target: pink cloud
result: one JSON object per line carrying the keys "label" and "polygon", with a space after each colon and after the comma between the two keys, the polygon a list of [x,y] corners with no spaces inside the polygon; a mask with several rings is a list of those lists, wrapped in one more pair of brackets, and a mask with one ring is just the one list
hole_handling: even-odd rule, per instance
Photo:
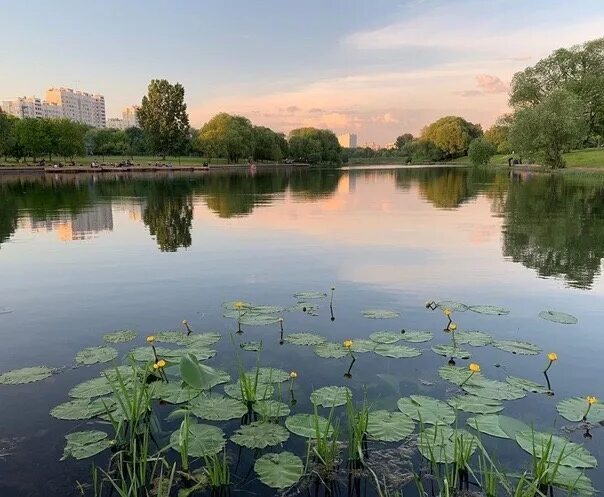
{"label": "pink cloud", "polygon": [[483,92],[492,94],[501,93],[507,93],[509,86],[498,77],[493,75],[485,74],[480,74],[475,76],[475,80],[477,85]]}

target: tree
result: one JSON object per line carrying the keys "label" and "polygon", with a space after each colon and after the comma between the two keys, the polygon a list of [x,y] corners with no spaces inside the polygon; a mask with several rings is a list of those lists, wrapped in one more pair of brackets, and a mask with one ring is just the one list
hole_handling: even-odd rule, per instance
{"label": "tree", "polygon": [[84,138],[87,131],[87,127],[79,123],[74,122],[67,119],[53,119],[46,122],[50,135],[50,147],[49,154],[53,153],[65,157],[73,157],[85,153]]}
{"label": "tree", "polygon": [[147,154],[149,150],[149,146],[147,138],[144,132],[141,128],[135,127],[130,127],[125,130],[126,139],[127,143],[128,154],[132,157],[135,155],[143,155]]}
{"label": "tree", "polygon": [[396,148],[400,151],[407,143],[412,142],[414,138],[412,134],[408,133],[404,133],[396,138],[395,144]]}
{"label": "tree", "polygon": [[283,136],[266,127],[260,126],[253,126],[254,143],[253,158],[256,160],[273,160],[277,161],[284,158],[286,150],[283,149],[283,142],[287,143]]}
{"label": "tree", "polygon": [[172,84],[163,80],[151,80],[148,89],[148,95],[143,97],[141,105],[138,111],[138,120],[148,139],[151,150],[164,158],[169,154],[180,153],[187,139],[189,131],[189,121],[184,100],[184,87],[178,83]]}
{"label": "tree", "polygon": [[16,142],[16,148],[26,157],[32,157],[34,162],[40,157],[50,153],[51,145],[48,122],[44,119],[27,118],[17,120],[14,127],[14,134]]}
{"label": "tree", "polygon": [[320,163],[339,164],[341,160],[341,147],[335,134],[330,130],[308,127],[291,130],[288,138],[290,155],[296,158],[306,160],[311,163]]}
{"label": "tree", "polygon": [[477,138],[472,141],[468,149],[468,156],[473,165],[477,166],[480,165],[487,165],[492,156],[496,154],[496,147],[484,137]]}
{"label": "tree", "polygon": [[405,157],[407,162],[416,164],[437,162],[445,158],[446,153],[431,141],[423,140],[412,140],[404,145],[400,152],[402,157]]}
{"label": "tree", "polygon": [[13,147],[14,141],[14,126],[17,119],[13,116],[9,115],[5,113],[0,109],[0,156],[4,156],[5,158],[10,155]]}
{"label": "tree", "polygon": [[249,119],[241,116],[235,116],[225,113],[220,113],[215,116],[199,130],[195,142],[196,149],[210,157],[225,157],[230,162],[237,163],[240,158],[252,156],[254,151],[254,129]]}
{"label": "tree", "polygon": [[543,160],[544,164],[556,168],[564,167],[565,163],[562,154],[569,150],[579,142],[584,135],[587,127],[585,117],[584,106],[577,96],[566,90],[555,90],[540,103],[517,111],[509,135],[510,143],[513,149],[525,156],[531,156]]}
{"label": "tree", "polygon": [[482,129],[480,125],[471,123],[458,116],[447,116],[437,120],[423,129],[421,137],[424,140],[431,141],[439,148],[445,152],[451,157],[456,157],[466,155],[470,142],[474,139],[482,136]]}
{"label": "tree", "polygon": [[513,120],[513,115],[509,114],[506,114],[499,117],[496,121],[484,134],[484,138],[494,145],[497,153],[503,154],[507,154],[511,152],[509,141],[509,132],[511,124]]}

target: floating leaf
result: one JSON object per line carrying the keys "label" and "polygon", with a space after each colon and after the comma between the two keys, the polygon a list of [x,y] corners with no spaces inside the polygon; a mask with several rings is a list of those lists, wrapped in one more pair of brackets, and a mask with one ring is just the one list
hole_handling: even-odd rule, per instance
{"label": "floating leaf", "polygon": [[400,441],[409,436],[415,430],[415,423],[411,418],[401,412],[392,412],[384,410],[380,410],[370,412],[368,418],[367,432],[370,437],[376,440],[388,442]]}
{"label": "floating leaf", "polygon": [[319,307],[317,305],[304,301],[300,301],[293,306],[288,309],[288,311],[300,311],[312,316],[318,316],[318,311]]}
{"label": "floating leaf", "polygon": [[[258,383],[256,387],[256,400],[263,400],[268,399],[273,396],[274,390],[274,385],[268,384]],[[233,398],[243,401],[240,383],[239,382],[230,384],[224,386],[224,390],[226,394]]]}
{"label": "floating leaf", "polygon": [[[285,421],[285,425],[290,432],[305,438],[315,438],[318,430],[322,437],[326,432],[329,424],[329,420],[322,416],[310,414],[295,414],[295,415],[287,417]],[[329,432],[332,433],[334,429],[330,428]]]}
{"label": "floating leaf", "polygon": [[[582,421],[589,406],[586,398],[576,397],[572,398],[566,399],[558,403],[557,408],[560,415],[569,421],[576,422]],[[594,404],[589,408],[589,412],[586,420],[591,423],[596,424],[604,422],[604,405],[600,404]]]}
{"label": "floating leaf", "polygon": [[[138,347],[130,351],[129,354],[132,358],[134,360],[138,362],[155,362],[155,358],[153,353],[153,349],[149,346],[141,346],[143,347]],[[158,358],[162,358],[173,357],[173,349],[170,349],[162,347],[155,347]],[[182,348],[179,352],[184,355],[183,349]]]}
{"label": "floating leaf", "polygon": [[421,355],[421,351],[418,349],[404,345],[392,344],[377,344],[373,351],[377,354],[383,356],[397,358],[409,358],[416,357]]}
{"label": "floating leaf", "polygon": [[218,394],[212,393],[210,394],[202,394],[194,399],[190,404],[193,414],[209,421],[226,421],[232,419],[240,418],[247,413],[247,408],[242,401],[229,397],[225,397]]}
{"label": "floating leaf", "polygon": [[550,389],[546,386],[540,384],[523,378],[508,376],[505,381],[513,386],[529,392],[540,394],[546,394],[550,392]]}
{"label": "floating leaf", "polygon": [[[219,428],[211,425],[192,423],[188,425],[187,448],[187,452],[190,457],[206,457],[214,455],[222,451],[225,445],[224,432]],[[170,447],[177,451],[180,451],[179,447],[181,438],[181,434],[182,424],[179,429],[172,433],[170,440]]]}
{"label": "floating leaf", "polygon": [[313,391],[310,396],[310,399],[313,404],[329,408],[340,406],[345,404],[348,397],[352,397],[352,392],[347,386],[326,386]]}
{"label": "floating leaf", "polygon": [[274,423],[264,422],[254,422],[250,424],[242,426],[235,432],[231,438],[234,443],[252,449],[262,449],[268,446],[273,446],[285,442],[289,436],[289,432],[282,426]]}
{"label": "floating leaf", "polygon": [[483,332],[479,331],[465,331],[461,330],[455,332],[455,337],[456,343],[461,344],[467,344],[473,346],[485,346],[490,344],[493,342],[493,338],[489,335]]}
{"label": "floating leaf", "polygon": [[481,397],[494,400],[514,400],[522,398],[526,396],[526,392],[523,390],[508,383],[481,377],[474,378],[475,374],[470,381],[464,383],[462,387],[467,393]]}
{"label": "floating leaf", "polygon": [[471,357],[471,352],[460,348],[456,346],[444,344],[441,344],[430,347],[432,351],[439,355],[447,357],[463,359],[467,359]]}
{"label": "floating leaf", "polygon": [[373,319],[392,319],[397,317],[401,314],[395,311],[375,309],[363,310],[362,313],[363,317]]}
{"label": "floating leaf", "polygon": [[482,377],[481,373],[474,373],[470,378],[470,371],[466,368],[455,366],[451,366],[447,365],[442,367],[438,369],[439,376],[443,379],[452,383],[458,386],[462,384],[472,383],[476,381]]}
{"label": "floating leaf", "polygon": [[325,342],[319,344],[314,347],[314,351],[317,356],[324,358],[340,358],[345,357],[348,353],[347,349],[344,348],[342,344],[338,343],[329,342]]}
{"label": "floating leaf", "polygon": [[71,457],[77,460],[88,458],[98,454],[112,445],[112,441],[107,440],[108,435],[104,432],[95,430],[87,431],[74,432],[65,436],[67,442],[61,460]]}
{"label": "floating leaf", "polygon": [[309,291],[305,292],[302,292],[296,293],[293,295],[296,299],[300,301],[301,300],[320,299],[327,297],[327,294],[323,292],[315,291]]}
{"label": "floating leaf", "polygon": [[550,310],[544,310],[539,313],[539,317],[545,320],[561,324],[577,324],[578,320],[575,316],[562,312]]}
{"label": "floating leaf", "polygon": [[498,438],[515,439],[517,433],[527,430],[529,427],[521,421],[504,415],[488,414],[467,418],[467,425],[481,432]]}
{"label": "floating leaf", "polygon": [[109,394],[113,392],[113,388],[108,379],[104,377],[94,378],[83,382],[73,387],[69,392],[70,397],[87,399],[101,396]]}
{"label": "floating leaf", "polygon": [[352,352],[361,353],[373,352],[378,344],[372,340],[360,338],[356,339],[356,338],[352,340],[353,342],[351,349]]}
{"label": "floating leaf", "polygon": [[77,399],[60,404],[54,407],[50,412],[52,416],[59,419],[76,420],[90,419],[91,418],[107,412],[107,409],[113,408],[114,404],[113,400],[105,398],[101,398],[91,401],[88,399]]}
{"label": "floating leaf", "polygon": [[288,405],[282,402],[275,400],[270,399],[268,400],[261,400],[256,402],[253,406],[253,410],[261,416],[268,418],[274,418],[286,416],[290,415],[290,409]]}
{"label": "floating leaf", "polygon": [[314,346],[325,342],[326,341],[325,337],[314,333],[304,332],[300,332],[298,333],[291,333],[285,336],[284,341],[295,345]]}
{"label": "floating leaf", "polygon": [[467,308],[476,313],[490,315],[506,315],[510,313],[510,310],[502,307],[490,305],[472,305]]}
{"label": "floating leaf", "polygon": [[398,400],[397,404],[400,411],[415,420],[425,424],[452,424],[455,420],[455,413],[453,409],[444,402],[430,397],[418,395],[412,395],[409,397],[404,397]]}
{"label": "floating leaf", "polygon": [[171,349],[169,353],[165,357],[169,359],[178,360],[188,354],[191,354],[196,357],[200,361],[210,359],[216,355],[216,350],[208,349],[205,345],[193,344],[188,346],[184,349]]}
{"label": "floating leaf", "polygon": [[448,300],[444,300],[446,301],[441,301],[436,304],[437,307],[443,310],[448,308],[449,309],[456,312],[463,312],[467,310],[468,306],[462,303],[457,302]]}
{"label": "floating leaf", "polygon": [[6,384],[10,385],[30,383],[40,381],[53,375],[56,370],[45,366],[37,366],[33,367],[28,367],[9,371],[0,375],[0,384]]}
{"label": "floating leaf", "polygon": [[492,343],[495,347],[499,349],[513,354],[528,355],[535,355],[539,354],[542,350],[541,348],[531,343],[523,341],[511,340],[497,340]]}
{"label": "floating leaf", "polygon": [[418,448],[420,452],[425,458],[434,463],[440,463],[445,464],[455,462],[457,453],[461,451],[470,457],[480,445],[479,440],[472,434],[464,430],[453,430],[448,426],[436,425],[425,428],[419,435],[418,440]]}
{"label": "floating leaf", "polygon": [[553,485],[573,492],[573,495],[577,495],[583,497],[592,497],[596,492],[590,479],[584,474],[583,470],[566,466],[558,466],[553,477]]}
{"label": "floating leaf", "polygon": [[373,341],[380,344],[392,344],[397,342],[401,340],[401,334],[389,331],[379,331],[369,334],[369,338]]}
{"label": "floating leaf", "polygon": [[[284,382],[289,380],[289,374],[288,372],[278,368],[265,367],[261,367],[257,369],[258,382],[267,384]],[[249,378],[253,380],[256,375],[256,370],[253,370],[246,373]]]}
{"label": "floating leaf", "polygon": [[457,410],[461,410],[467,412],[477,414],[494,414],[503,410],[503,406],[500,402],[493,400],[475,396],[473,395],[459,395],[451,398],[447,401],[450,406]]}
{"label": "floating leaf", "polygon": [[201,392],[201,390],[191,388],[185,384],[184,386],[181,382],[173,382],[169,383],[156,383],[153,391],[152,398],[159,399],[172,404],[180,404],[196,398]]}
{"label": "floating leaf", "polygon": [[418,343],[427,342],[433,339],[433,334],[431,331],[411,330],[405,330],[401,330],[400,338],[407,342]]}
{"label": "floating leaf", "polygon": [[85,365],[89,365],[97,363],[105,363],[117,358],[118,354],[117,350],[111,347],[105,346],[98,346],[96,347],[92,347],[86,348],[78,352],[75,357],[76,363]]}
{"label": "floating leaf", "polygon": [[239,321],[243,325],[254,326],[263,326],[277,323],[279,321],[279,317],[275,315],[270,314],[256,313],[247,313],[243,315]]}
{"label": "floating leaf", "polygon": [[280,453],[273,453],[265,454],[256,461],[254,465],[254,469],[260,480],[266,485],[273,488],[282,489],[288,488],[298,482],[304,472],[304,468],[302,460],[297,456],[289,452],[282,452]]}
{"label": "floating leaf", "polygon": [[13,309],[6,307],[0,307],[0,315],[7,314],[9,314],[13,312]]}
{"label": "floating leaf", "polygon": [[121,330],[103,335],[104,341],[111,343],[125,343],[131,341],[135,339],[137,335],[135,331],[131,330]]}
{"label": "floating leaf", "polygon": [[250,308],[254,305],[248,302],[238,300],[234,300],[232,301],[224,302],[222,307],[228,310],[245,310]]}
{"label": "floating leaf", "polygon": [[525,430],[517,433],[515,438],[521,448],[530,454],[540,459],[546,456],[549,463],[577,468],[594,468],[598,465],[596,459],[581,445],[570,441],[558,436],[546,433],[529,430]]}
{"label": "floating leaf", "polygon": [[186,336],[183,340],[183,345],[190,346],[194,348],[199,347],[208,347],[218,342],[221,338],[221,334],[217,332],[208,332],[206,333],[197,333]]}
{"label": "floating leaf", "polygon": [[258,352],[262,350],[262,342],[254,341],[251,341],[247,342],[243,342],[239,344],[240,348],[245,351],[256,352]]}

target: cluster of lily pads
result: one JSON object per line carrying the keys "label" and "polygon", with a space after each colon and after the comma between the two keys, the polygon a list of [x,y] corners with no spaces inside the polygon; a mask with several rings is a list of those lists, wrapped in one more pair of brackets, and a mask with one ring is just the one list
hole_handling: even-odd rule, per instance
{"label": "cluster of lily pads", "polygon": [[[138,334],[131,330],[121,330],[103,335],[106,344],[80,350],[74,357],[75,363],[82,366],[113,362],[112,366],[96,377],[74,386],[69,392],[70,400],[56,406],[49,412],[53,417],[66,420],[92,420],[128,423],[129,411],[116,393],[116,382],[120,381],[127,390],[136,381],[153,400],[174,406],[173,417],[184,416],[191,419],[167,436],[166,447],[189,457],[202,459],[226,452],[227,442],[258,452],[283,445],[292,435],[307,439],[310,446],[320,433],[336,437],[338,420],[344,415],[337,410],[357,400],[346,384],[322,386],[309,394],[315,412],[294,412],[297,372],[258,366],[233,378],[230,373],[203,363],[217,354],[211,347],[223,337],[217,332],[195,333],[184,320],[185,331],[160,331],[148,336],[144,345],[133,348],[120,363],[115,345],[134,342]],[[467,460],[476,453],[485,451],[482,436],[513,440],[536,461],[555,467],[539,490],[561,487],[582,495],[593,495],[594,489],[584,470],[597,467],[597,461],[584,446],[559,435],[536,431],[532,426],[505,414],[505,403],[531,395],[550,395],[552,391],[546,371],[558,358],[555,353],[548,354],[549,363],[544,373],[547,385],[525,378],[509,376],[502,381],[486,377],[477,362],[465,367],[455,365],[455,359],[469,359],[473,353],[465,347],[492,346],[503,351],[521,355],[538,355],[543,351],[538,345],[523,341],[498,339],[482,331],[459,329],[452,316],[466,311],[497,316],[507,315],[510,311],[498,306],[468,305],[451,301],[426,302],[427,309],[441,310],[448,320],[443,331],[450,336],[450,343],[430,346],[432,352],[451,359],[437,371],[441,379],[451,385],[452,394],[445,400],[422,395],[412,395],[400,398],[391,410],[367,408],[367,419],[362,429],[362,438],[370,441],[390,443],[413,440],[418,453],[432,465],[448,465],[459,459],[459,446],[463,447]],[[319,301],[329,296],[323,292],[304,292],[293,295],[298,301],[289,308],[236,301],[223,303],[223,316],[236,321],[238,333],[245,326],[278,325],[282,343],[310,347],[319,358],[352,358],[347,377],[358,353],[372,353],[395,359],[417,358],[424,352],[423,345],[434,338],[435,332],[426,330],[375,331],[364,337],[352,337],[341,343],[312,332],[284,332],[284,313],[301,311],[312,316],[319,316]],[[272,488],[287,489],[308,475],[308,461],[288,451],[276,450],[258,456],[253,467],[260,481]],[[558,414],[587,432],[604,421],[604,409],[592,395],[561,400],[557,405]],[[100,454],[114,445],[113,435],[99,429],[67,433],[63,458],[83,459]],[[12,385],[40,381],[60,372],[57,368],[37,365],[0,374],[0,384]],[[542,311],[538,317],[561,324],[577,324],[576,317],[556,311]],[[395,319],[400,313],[391,310],[369,309],[360,312],[367,319]],[[241,342],[237,345],[244,351],[258,352],[263,348],[261,342]],[[242,423],[228,437],[220,423],[240,419]],[[333,288],[329,305],[333,320]],[[460,427],[464,414],[466,428]]]}

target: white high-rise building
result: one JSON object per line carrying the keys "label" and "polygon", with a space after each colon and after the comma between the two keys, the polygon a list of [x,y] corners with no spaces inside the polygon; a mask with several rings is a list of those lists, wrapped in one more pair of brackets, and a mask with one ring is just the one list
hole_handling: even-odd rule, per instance
{"label": "white high-rise building", "polygon": [[33,97],[20,97],[15,99],[4,101],[0,104],[0,106],[4,112],[19,118],[59,118],[63,117],[63,111],[61,106],[48,102],[32,96]]}
{"label": "white high-rise building", "polygon": [[46,100],[62,107],[64,116],[71,120],[85,124],[94,127],[100,128],[106,126],[105,101],[103,95],[93,95],[88,93],[60,87],[62,88],[50,88],[46,93]]}
{"label": "white high-rise building", "polygon": [[337,136],[338,140],[338,141],[341,147],[346,148],[356,148],[357,146],[357,135],[355,134],[348,133]]}
{"label": "white high-rise building", "polygon": [[133,105],[125,108],[122,112],[122,118],[124,122],[126,128],[135,127],[139,127],[138,117],[138,113],[139,107],[135,105]]}

